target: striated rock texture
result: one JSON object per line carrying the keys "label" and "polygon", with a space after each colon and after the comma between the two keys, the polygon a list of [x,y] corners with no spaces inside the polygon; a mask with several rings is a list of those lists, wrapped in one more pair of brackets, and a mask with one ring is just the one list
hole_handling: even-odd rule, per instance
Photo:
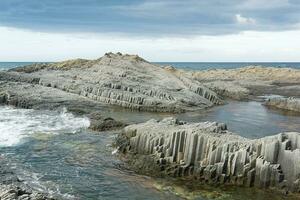
{"label": "striated rock texture", "polygon": [[[149,165],[154,164],[159,167],[159,173],[177,177],[194,176],[199,181],[211,183],[229,184],[242,185],[250,187],[254,186],[262,188],[275,187],[296,192],[300,192],[300,133],[283,133],[273,136],[260,139],[252,140],[230,133],[227,129],[225,124],[219,124],[215,122],[191,123],[191,124],[177,120],[173,118],[166,118],[161,121],[151,120],[145,123],[127,126],[122,134],[117,138],[117,143],[120,151],[134,155],[139,155],[143,158],[153,158],[153,163],[149,162]],[[144,163],[142,167],[146,168],[148,163]]]}
{"label": "striated rock texture", "polygon": [[236,69],[213,69],[200,71],[196,71],[186,72],[191,77],[197,80],[218,94],[222,96],[231,98],[236,99],[243,99],[251,97],[252,95],[275,94],[287,96],[300,96],[300,69],[282,68],[259,66],[249,66],[245,67]]}
{"label": "striated rock texture", "polygon": [[223,103],[216,93],[209,89],[199,82],[182,73],[178,74],[171,71],[150,63],[139,57],[134,55],[124,55],[120,53],[115,54],[108,53],[99,59],[90,61],[86,60],[73,60],[60,63],[42,64],[37,64],[0,73],[0,81],[20,82],[40,85],[46,87],[50,87],[65,91],[65,92],[83,96],[95,101],[116,105],[136,110],[163,112],[181,112],[200,109]]}
{"label": "striated rock texture", "polygon": [[0,104],[11,105],[20,108],[30,109],[47,110],[61,110],[66,109],[74,114],[79,115],[86,115],[90,120],[90,129],[97,131],[105,131],[117,129],[124,127],[125,123],[116,120],[108,116],[102,116],[102,113],[100,113],[108,110],[107,106],[91,100],[87,98],[57,89],[49,87],[44,87],[40,85],[25,83],[20,84],[17,82],[0,82]]}
{"label": "striated rock texture", "polygon": [[291,111],[300,112],[300,99],[298,98],[288,98],[279,97],[275,98],[271,98],[264,102],[265,105],[277,108]]}

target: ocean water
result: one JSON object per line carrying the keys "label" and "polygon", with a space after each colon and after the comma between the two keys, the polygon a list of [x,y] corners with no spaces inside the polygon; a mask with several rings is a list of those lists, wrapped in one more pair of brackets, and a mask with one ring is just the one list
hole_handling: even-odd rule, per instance
{"label": "ocean water", "polygon": [[217,69],[232,69],[249,66],[259,66],[274,67],[283,68],[287,67],[291,68],[300,69],[300,62],[154,62],[157,64],[161,65],[166,66],[170,65],[175,67],[180,68],[191,70],[198,70]]}
{"label": "ocean water", "polygon": [[[0,155],[4,156],[18,175],[30,185],[37,189],[65,199],[82,199],[86,200],[103,199],[147,199],[151,200],[166,199],[182,199],[172,192],[173,183],[167,183],[163,180],[138,175],[123,167],[123,162],[114,154],[115,150],[111,144],[118,132],[104,132],[98,135],[88,130],[89,120],[84,117],[77,117],[65,111],[40,111],[20,109],[4,106],[0,106]],[[180,119],[192,122],[207,121],[218,121],[227,123],[229,130],[249,138],[258,138],[278,133],[284,131],[300,131],[300,118],[299,114],[267,109],[258,102],[237,102],[233,101],[223,106],[219,106],[205,112],[186,113],[177,115]],[[204,196],[209,193],[218,194],[221,199],[278,200],[282,197],[272,193],[242,188],[204,188],[200,186],[193,189],[193,193],[188,192],[184,195],[194,195],[198,200],[211,199]],[[141,122],[153,118],[157,119],[173,115],[168,114],[133,112],[121,109],[115,111],[114,116],[124,120]],[[107,115],[104,109],[102,114]],[[189,186],[185,191],[190,191]],[[182,182],[180,185],[186,187]]]}
{"label": "ocean water", "polygon": [[[243,67],[251,65],[259,66],[276,67],[280,68],[287,67],[291,68],[300,69],[300,62],[155,62],[153,63],[165,66],[171,65],[175,67],[180,68],[192,70],[196,70],[217,69],[231,69]],[[5,70],[26,65],[32,64],[34,62],[0,62],[0,70]]]}
{"label": "ocean water", "polygon": [[32,64],[34,62],[0,62],[0,70],[6,70],[17,67],[28,65]]}

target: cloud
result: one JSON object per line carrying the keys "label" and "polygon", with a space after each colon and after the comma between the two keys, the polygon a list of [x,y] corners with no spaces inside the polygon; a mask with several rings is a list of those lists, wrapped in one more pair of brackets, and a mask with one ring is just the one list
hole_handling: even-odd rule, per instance
{"label": "cloud", "polygon": [[256,24],[256,23],[255,19],[252,18],[248,18],[244,17],[240,14],[236,14],[236,19],[237,23],[244,25],[251,25]]}
{"label": "cloud", "polygon": [[[294,30],[296,24],[300,24],[300,5],[298,0],[225,0],[184,0],[116,0],[112,1],[96,0],[25,0],[0,0],[0,25],[31,30],[47,32],[80,32],[106,34],[116,33],[126,35],[156,37],[160,36],[201,35],[219,35],[237,33],[248,30],[257,31],[268,31]],[[249,26],[241,26],[241,24],[246,24]]]}
{"label": "cloud", "polygon": [[78,57],[92,59],[98,58],[108,51],[116,52],[120,51],[125,53],[138,54],[150,61],[210,61],[214,62],[233,61],[237,62],[260,61],[295,61],[299,61],[300,43],[300,31],[270,32],[266,32],[248,31],[235,34],[212,36],[196,36],[192,37],[186,36],[146,38],[139,37],[110,35],[106,34],[75,33],[44,33],[33,31],[29,31],[13,28],[0,27],[0,36],[1,40],[0,51],[0,61],[59,61]]}

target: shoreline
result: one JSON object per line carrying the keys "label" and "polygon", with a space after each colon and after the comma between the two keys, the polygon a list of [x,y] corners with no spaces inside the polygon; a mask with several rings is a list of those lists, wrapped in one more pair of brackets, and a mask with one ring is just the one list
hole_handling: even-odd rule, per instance
{"label": "shoreline", "polygon": [[[227,98],[240,101],[253,99],[260,95],[275,94],[300,97],[300,92],[297,92],[300,87],[300,70],[267,68],[251,67],[240,69],[227,70],[187,71],[170,67],[155,67],[140,57],[136,56],[109,53],[95,61],[80,60],[68,61],[56,64],[33,65],[28,67],[14,69],[7,72],[0,72],[0,103],[17,107],[24,108],[57,110],[66,107],[70,112],[88,116],[92,123],[91,129],[98,131],[122,129],[128,122],[122,122],[101,114],[101,108],[118,105],[127,109],[150,112],[185,112],[193,110],[201,111],[225,103]],[[140,67],[144,69],[136,77],[131,74]],[[261,75],[254,78],[249,77],[249,73],[257,73]],[[291,76],[285,76],[282,72],[295,74]],[[101,77],[93,76],[89,77],[92,72]],[[164,75],[167,81],[161,81]],[[156,87],[149,88],[154,83]],[[113,65],[117,69],[110,69]],[[106,90],[100,91],[102,86]],[[98,83],[101,87],[95,87]]]}

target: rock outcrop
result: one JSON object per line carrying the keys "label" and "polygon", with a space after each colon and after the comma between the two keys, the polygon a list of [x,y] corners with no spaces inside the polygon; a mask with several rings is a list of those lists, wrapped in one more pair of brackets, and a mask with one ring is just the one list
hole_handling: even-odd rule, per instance
{"label": "rock outcrop", "polygon": [[101,104],[97,102],[81,96],[70,93],[54,88],[48,87],[44,87],[40,85],[25,83],[20,84],[17,82],[0,82],[0,104],[11,105],[20,108],[42,110],[61,110],[65,109],[70,112],[76,115],[86,115],[90,120],[90,129],[97,131],[106,131],[110,130],[119,129],[125,126],[125,123],[116,120],[108,116],[104,116],[96,111],[100,109],[103,113],[106,109],[110,109],[105,105]]}
{"label": "rock outcrop", "polygon": [[[156,166],[159,166],[159,173],[166,175],[178,177],[193,176],[199,181],[211,183],[242,185],[250,187],[255,186],[261,188],[266,188],[273,187],[296,192],[300,192],[300,133],[293,132],[287,133],[283,133],[273,136],[253,140],[247,139],[229,132],[225,124],[219,124],[215,122],[191,123],[182,122],[172,118],[166,118],[161,121],[151,120],[145,123],[127,126],[117,139],[117,143],[119,150],[127,155],[139,155],[143,158],[152,158]],[[143,166],[146,170],[147,163]]]}
{"label": "rock outcrop", "polygon": [[37,191],[31,187],[23,181],[19,179],[15,173],[11,169],[6,159],[1,156],[0,159],[0,199],[3,200],[53,200],[57,198],[53,198],[49,196],[51,195],[44,193],[39,192],[41,191]]}
{"label": "rock outcrop", "polygon": [[52,87],[70,93],[86,97],[92,100],[104,103],[121,106],[135,110],[162,112],[181,112],[195,110],[210,107],[216,104],[222,104],[223,102],[216,93],[204,86],[204,85],[184,74],[177,74],[156,65],[152,64],[137,56],[133,55],[123,55],[120,53],[115,54],[108,53],[99,59],[90,61],[86,60],[75,60],[58,63],[33,65],[0,73],[0,81],[23,82],[40,85],[44,87]]}
{"label": "rock outcrop", "polygon": [[277,108],[291,111],[300,112],[300,99],[298,98],[291,98],[293,97],[285,98],[281,97],[278,97],[274,98],[270,98],[263,103],[268,106]]}
{"label": "rock outcrop", "polygon": [[287,96],[296,96],[300,97],[300,69],[285,68],[281,68],[260,66],[249,66],[236,69],[214,69],[199,71],[195,71],[187,72],[192,78],[197,80],[218,94],[222,96],[231,98],[236,99],[242,99],[249,98],[253,95],[275,94]]}

